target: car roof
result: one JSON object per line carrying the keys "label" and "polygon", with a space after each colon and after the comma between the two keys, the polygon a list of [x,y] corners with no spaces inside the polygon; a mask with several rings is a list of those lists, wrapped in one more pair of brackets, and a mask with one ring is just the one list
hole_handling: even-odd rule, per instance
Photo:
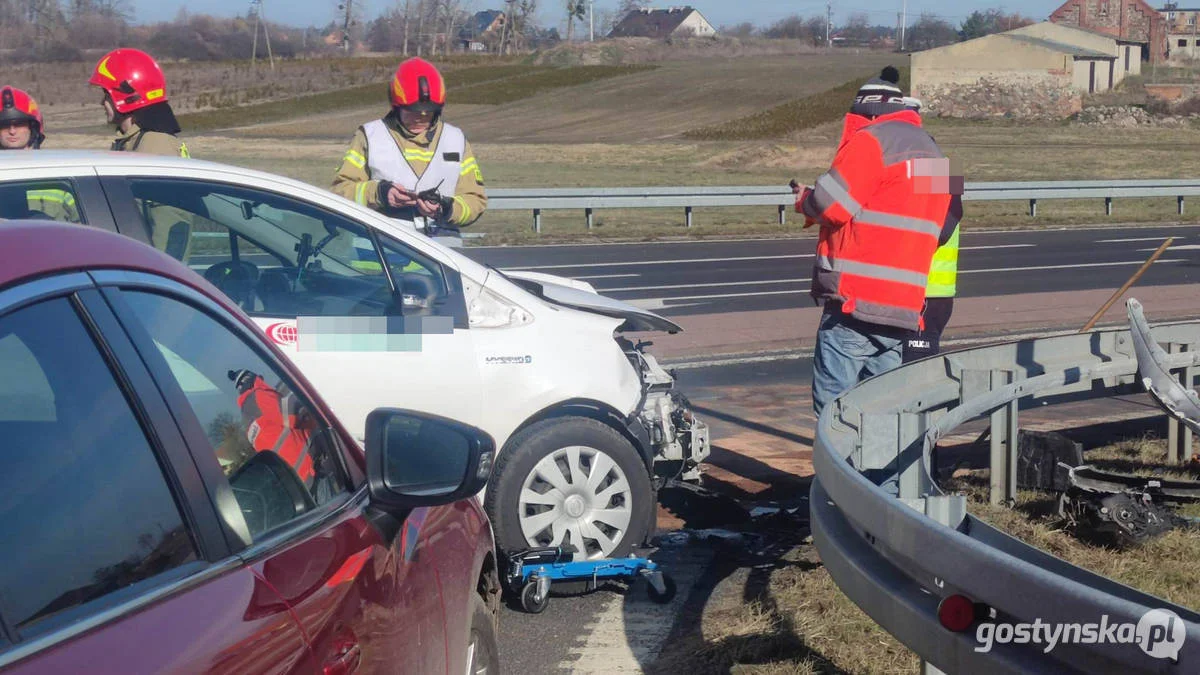
{"label": "car roof", "polygon": [[207,284],[176,260],[153,248],[128,237],[93,227],[43,220],[0,220],[0,287],[55,273],[93,269],[118,269],[147,272],[171,278],[213,297],[228,309],[229,305],[214,288],[204,288],[201,284]]}
{"label": "car roof", "polygon": [[278,363],[291,365],[288,371],[291,378],[298,383],[307,398],[328,414],[333,425],[344,441],[351,447],[357,446],[326,403],[307,379],[276,346],[270,343],[247,315],[213,285],[177,260],[150,246],[123,235],[88,226],[41,220],[0,220],[0,291],[11,286],[53,274],[94,270],[119,270],[148,273],[171,279],[187,286],[212,300],[258,337],[257,346],[269,350]]}

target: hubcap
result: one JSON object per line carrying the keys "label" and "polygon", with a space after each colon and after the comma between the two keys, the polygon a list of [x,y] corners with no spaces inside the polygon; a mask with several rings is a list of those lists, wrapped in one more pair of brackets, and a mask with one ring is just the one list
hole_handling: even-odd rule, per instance
{"label": "hubcap", "polygon": [[614,460],[602,451],[584,446],[571,446],[554,451],[537,463],[527,476],[521,490],[518,504],[522,533],[531,546],[573,546],[576,550],[576,559],[595,559],[609,557],[627,535],[632,517],[633,495],[628,477]]}

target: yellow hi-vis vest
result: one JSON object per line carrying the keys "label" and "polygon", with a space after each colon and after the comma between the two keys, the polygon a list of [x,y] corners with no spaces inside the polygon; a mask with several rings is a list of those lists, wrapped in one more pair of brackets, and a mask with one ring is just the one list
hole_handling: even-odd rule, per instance
{"label": "yellow hi-vis vest", "polygon": [[954,297],[956,293],[956,282],[958,263],[960,226],[956,225],[953,233],[947,243],[937,248],[933,257],[927,283],[926,297]]}

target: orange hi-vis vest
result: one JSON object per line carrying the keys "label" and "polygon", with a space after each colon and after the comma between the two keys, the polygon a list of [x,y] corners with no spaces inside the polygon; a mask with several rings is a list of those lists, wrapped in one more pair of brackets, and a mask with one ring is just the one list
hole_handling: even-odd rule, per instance
{"label": "orange hi-vis vest", "polygon": [[251,387],[240,393],[238,403],[247,427],[247,437],[257,452],[273,451],[294,469],[302,481],[309,485],[315,474],[313,460],[308,451],[309,442],[313,430],[299,420],[291,408],[295,405],[295,398],[281,385],[282,391],[270,387],[262,377],[256,375]]}
{"label": "orange hi-vis vest", "polygon": [[922,317],[929,269],[951,200],[949,162],[923,127],[917,112],[903,111],[870,119],[854,114],[847,115],[842,140],[830,170],[819,178],[802,206],[803,212],[821,225],[812,283],[813,298],[840,301],[842,311],[864,322],[919,331],[925,326]]}

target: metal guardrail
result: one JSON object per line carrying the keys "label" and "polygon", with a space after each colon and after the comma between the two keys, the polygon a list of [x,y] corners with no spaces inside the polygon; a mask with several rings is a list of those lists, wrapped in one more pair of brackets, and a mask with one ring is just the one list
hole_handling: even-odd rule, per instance
{"label": "metal guardrail", "polygon": [[[779,186],[711,186],[656,187],[492,189],[488,191],[488,210],[532,210],[534,230],[540,234],[542,212],[548,210],[583,210],[588,230],[593,226],[593,214],[596,209],[631,208],[684,208],[685,226],[691,227],[695,207],[737,207],[776,206],[780,224],[785,224],[787,211],[794,205],[794,196],[787,185]],[[1117,198],[1142,198],[1175,197],[1179,214],[1183,214],[1186,197],[1200,195],[1200,180],[1107,180],[1028,182],[978,182],[965,184],[964,201],[1028,201],[1030,216],[1037,216],[1037,201],[1056,199],[1104,199],[1106,215],[1112,215],[1112,201]]]}
{"label": "metal guardrail", "polygon": [[[1015,499],[1017,415],[1021,408],[1142,391],[1131,331],[1110,329],[951,352],[910,364],[865,381],[831,403],[819,418],[814,445],[815,478],[811,490],[811,528],[822,560],[840,589],[873,619],[922,658],[926,672],[973,673],[1200,673],[1200,614],[1084,570],[1019,541],[966,513],[966,497],[943,493],[930,475],[930,453],[937,440],[971,418],[991,417],[993,501]],[[1046,652],[1044,644],[996,644],[981,652],[974,625],[966,632],[952,632],[939,621],[939,604],[951,595],[962,595],[992,610],[985,622],[1013,624],[1136,624],[1152,609],[1169,609],[1183,621],[1185,638],[1176,660],[1156,658],[1134,643],[1060,644]],[[1200,321],[1158,326],[1152,330],[1153,340],[1169,347],[1160,367],[1185,377],[1192,387],[1200,352],[1184,350],[1200,344]]]}

